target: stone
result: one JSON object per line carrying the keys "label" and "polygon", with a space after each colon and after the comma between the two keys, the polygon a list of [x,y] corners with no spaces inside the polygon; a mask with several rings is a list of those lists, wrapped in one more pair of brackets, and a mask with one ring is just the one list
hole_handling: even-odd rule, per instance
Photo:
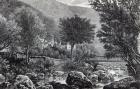
{"label": "stone", "polygon": [[66,84],[62,84],[58,82],[53,81],[49,83],[49,84],[53,86],[53,89],[79,89],[79,88],[75,86],[71,86]]}
{"label": "stone", "polygon": [[81,72],[75,71],[71,71],[70,74],[69,72],[66,80],[66,83],[71,86],[77,86],[81,89],[82,88],[92,88],[92,84],[93,85],[91,81]]}
{"label": "stone", "polygon": [[33,83],[28,76],[22,75],[18,75],[16,78],[15,83],[14,84],[17,89],[36,89]]}

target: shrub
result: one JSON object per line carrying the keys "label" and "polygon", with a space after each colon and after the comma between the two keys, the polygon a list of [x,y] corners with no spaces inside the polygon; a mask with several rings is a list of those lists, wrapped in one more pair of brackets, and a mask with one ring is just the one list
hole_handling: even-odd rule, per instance
{"label": "shrub", "polygon": [[66,49],[59,46],[54,46],[56,45],[52,46],[49,46],[47,47],[43,50],[43,54],[41,55],[45,55],[45,56],[58,59],[62,59],[69,58],[70,54]]}
{"label": "shrub", "polygon": [[79,62],[68,60],[70,61],[67,61],[65,62],[63,67],[62,67],[64,71],[68,72],[71,71],[79,71],[85,74],[86,75],[87,75],[92,72],[93,72],[94,68],[93,66],[87,63],[83,62]]}

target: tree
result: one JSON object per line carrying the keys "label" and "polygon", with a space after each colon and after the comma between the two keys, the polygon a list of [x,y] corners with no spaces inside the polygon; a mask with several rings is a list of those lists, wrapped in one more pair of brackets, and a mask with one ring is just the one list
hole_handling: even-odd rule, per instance
{"label": "tree", "polygon": [[60,33],[62,42],[69,43],[71,46],[71,59],[72,57],[73,53],[72,55],[73,49],[75,44],[80,44],[85,42],[89,42],[88,43],[92,41],[94,37],[94,32],[93,28],[95,28],[95,25],[90,24],[90,20],[85,19],[87,18],[82,18],[76,15],[73,17],[64,19],[60,19],[60,28],[62,29]]}
{"label": "tree", "polygon": [[139,58],[140,58],[137,47],[137,39],[139,34],[140,26],[138,22],[139,18],[139,7],[140,3],[139,0],[94,0],[90,0],[90,2],[94,9],[99,12],[101,18],[102,28],[98,33],[98,35],[97,35],[100,39],[101,42],[104,43],[104,47],[106,50],[107,51],[106,56],[108,57],[112,57],[116,56],[123,57],[124,60],[127,61],[130,69],[133,74],[136,74],[136,68],[135,64],[140,64]]}
{"label": "tree", "polygon": [[21,5],[23,4],[19,1],[17,0],[0,0],[0,12],[4,17],[9,18],[9,17],[11,14],[12,13],[13,13],[16,8]]}
{"label": "tree", "polygon": [[21,41],[20,39],[19,45],[23,48],[25,48],[26,59],[28,63],[29,61],[29,52],[31,48],[31,47],[36,46],[37,42],[37,38],[38,40],[42,31],[43,32],[42,30],[44,30],[44,25],[42,21],[37,14],[34,13],[31,9],[23,7],[23,8],[20,9],[19,12],[16,12],[16,19],[17,17],[16,22],[17,20],[18,24],[22,29],[20,33]]}
{"label": "tree", "polygon": [[7,20],[4,16],[0,15],[0,50],[2,50],[8,47],[17,40],[18,35],[21,30],[21,29],[14,20]]}

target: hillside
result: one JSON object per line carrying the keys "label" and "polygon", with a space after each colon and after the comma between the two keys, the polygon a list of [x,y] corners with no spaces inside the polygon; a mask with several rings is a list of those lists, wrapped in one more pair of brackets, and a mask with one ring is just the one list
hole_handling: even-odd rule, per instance
{"label": "hillside", "polygon": [[28,4],[42,12],[45,16],[50,17],[51,17],[57,21],[60,19],[58,18],[69,17],[70,17],[76,14],[77,14],[82,17],[86,17],[87,18],[92,20],[90,21],[94,24],[99,24],[99,16],[95,10],[89,8],[85,8],[76,6],[69,6],[65,4],[59,2],[55,0],[19,0],[21,1]]}

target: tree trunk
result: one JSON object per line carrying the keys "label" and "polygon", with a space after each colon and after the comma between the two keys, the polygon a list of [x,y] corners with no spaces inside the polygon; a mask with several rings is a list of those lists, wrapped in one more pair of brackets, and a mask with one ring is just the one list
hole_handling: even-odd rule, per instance
{"label": "tree trunk", "polygon": [[74,44],[72,44],[71,47],[71,60],[73,60],[73,52]]}
{"label": "tree trunk", "polygon": [[26,49],[26,61],[28,65],[29,62],[29,44]]}

